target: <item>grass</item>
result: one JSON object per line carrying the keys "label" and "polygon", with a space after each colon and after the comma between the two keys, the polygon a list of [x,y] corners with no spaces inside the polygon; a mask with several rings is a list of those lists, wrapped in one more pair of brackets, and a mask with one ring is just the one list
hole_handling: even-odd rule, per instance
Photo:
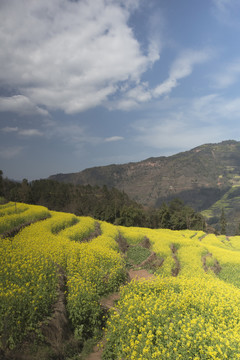
{"label": "grass", "polygon": [[144,248],[140,246],[132,246],[134,247],[130,247],[130,248],[127,252],[127,261],[135,265],[139,265],[144,261],[150,256],[151,252],[149,249]]}

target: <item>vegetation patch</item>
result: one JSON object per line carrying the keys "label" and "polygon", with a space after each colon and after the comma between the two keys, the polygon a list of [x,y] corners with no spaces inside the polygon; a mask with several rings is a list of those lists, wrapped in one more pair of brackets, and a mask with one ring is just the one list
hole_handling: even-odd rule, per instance
{"label": "vegetation patch", "polygon": [[219,278],[226,282],[234,285],[239,288],[240,288],[240,275],[239,277],[240,271],[240,264],[235,264],[227,263],[223,265],[222,264],[221,271],[218,275]]}
{"label": "vegetation patch", "polygon": [[217,259],[214,259],[211,253],[206,253],[206,254],[202,256],[203,267],[206,273],[207,272],[210,270],[213,271],[216,275],[220,273],[221,269],[221,267]]}
{"label": "vegetation patch", "polygon": [[[171,359],[197,360],[204,359],[240,359],[240,283],[239,279],[240,265],[240,236],[228,237],[211,234],[205,235],[203,231],[138,228],[118,226],[88,217],[78,217],[72,214],[50,211],[46,208],[17,203],[16,207],[24,211],[15,212],[15,203],[0,205],[1,226],[12,231],[16,223],[26,224],[26,217],[36,222],[24,227],[10,238],[0,239],[0,357],[4,359],[34,360],[81,359],[85,356],[80,352],[98,340],[104,326],[106,337],[103,359],[107,360],[130,359],[134,360]],[[43,215],[48,215],[47,219],[40,221]],[[132,268],[127,272],[127,263]],[[88,238],[89,234],[94,234],[94,238]],[[152,275],[145,269],[151,269]]]}
{"label": "vegetation patch", "polygon": [[126,254],[128,262],[132,263],[134,265],[138,265],[142,263],[144,261],[151,255],[151,251],[148,249],[141,246],[133,246],[131,247],[130,247]]}
{"label": "vegetation patch", "polygon": [[144,283],[132,282],[123,288],[118,306],[119,312],[113,311],[107,325],[107,342],[103,357],[104,360],[130,359],[136,360],[155,359],[239,359],[240,327],[239,321],[240,313],[240,291],[231,287],[216,279],[202,279],[196,278],[188,279],[179,277],[177,278],[166,278]]}
{"label": "vegetation patch", "polygon": [[175,265],[172,269],[172,276],[178,276],[178,275],[180,271],[180,263],[178,258],[177,255],[178,247],[178,243],[177,245],[175,244],[171,244],[172,257],[173,257],[175,264]]}

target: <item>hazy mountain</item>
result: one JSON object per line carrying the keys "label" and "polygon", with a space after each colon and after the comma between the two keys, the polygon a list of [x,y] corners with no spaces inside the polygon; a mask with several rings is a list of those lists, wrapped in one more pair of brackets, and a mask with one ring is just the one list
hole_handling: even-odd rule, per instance
{"label": "hazy mountain", "polygon": [[[191,206],[198,211],[209,209],[208,213],[205,213],[214,224],[218,221],[219,213],[222,207],[226,207],[225,211],[228,223],[230,219],[236,228],[238,220],[235,215],[239,216],[240,223],[240,201],[238,201],[240,190],[240,142],[230,140],[215,144],[208,144],[202,145],[191,150],[167,157],[156,157],[147,159],[142,161],[119,165],[112,165],[90,168],[77,173],[53,175],[49,178],[59,181],[85,185],[105,185],[123,190],[134,200],[146,206],[159,206],[163,201],[168,201],[175,197],[179,197],[187,204]],[[231,219],[228,218],[231,213]]]}

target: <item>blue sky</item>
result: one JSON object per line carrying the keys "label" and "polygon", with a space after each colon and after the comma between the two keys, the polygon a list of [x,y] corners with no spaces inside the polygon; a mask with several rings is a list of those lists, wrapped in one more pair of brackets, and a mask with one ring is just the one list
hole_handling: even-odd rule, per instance
{"label": "blue sky", "polygon": [[166,156],[190,149],[205,143],[214,143],[229,139],[240,140],[240,4],[238,0],[52,0],[0,0],[0,168],[7,177],[19,180],[26,178],[30,180],[47,177],[57,173],[77,172],[89,167],[144,160],[149,157]]}

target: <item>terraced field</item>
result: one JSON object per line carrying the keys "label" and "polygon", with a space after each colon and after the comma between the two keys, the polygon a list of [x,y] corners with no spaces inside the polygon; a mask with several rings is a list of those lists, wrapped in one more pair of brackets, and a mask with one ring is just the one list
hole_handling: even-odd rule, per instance
{"label": "terraced field", "polygon": [[[240,359],[240,237],[230,237],[210,235],[197,231],[173,231],[164,229],[154,230],[143,228],[128,228],[116,226],[87,217],[78,217],[74,215],[50,211],[44,207],[15,203],[0,205],[0,227],[1,231],[0,248],[0,358],[11,359],[64,359],[73,360],[86,358],[86,346],[90,341],[97,342],[100,335],[104,337],[104,350],[93,356],[107,360],[140,359]],[[146,278],[133,280],[133,272],[142,271]],[[115,300],[114,305],[106,307],[106,300],[112,293]]]}

